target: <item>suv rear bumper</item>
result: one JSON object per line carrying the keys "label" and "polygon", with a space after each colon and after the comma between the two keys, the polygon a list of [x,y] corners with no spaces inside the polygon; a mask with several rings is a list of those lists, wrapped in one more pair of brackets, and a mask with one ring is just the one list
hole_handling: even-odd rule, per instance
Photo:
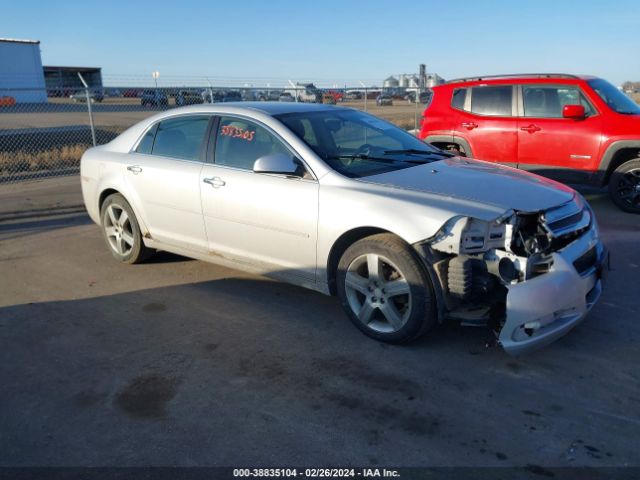
{"label": "suv rear bumper", "polygon": [[[499,340],[505,351],[513,355],[525,354],[549,344],[565,334],[582,321],[599,298],[602,292],[602,278],[609,266],[609,254],[598,238],[597,228],[594,224],[587,233],[560,251],[553,253],[553,265],[551,271],[517,284],[508,286],[506,320],[499,334]],[[584,258],[592,252],[594,261],[585,265]]]}

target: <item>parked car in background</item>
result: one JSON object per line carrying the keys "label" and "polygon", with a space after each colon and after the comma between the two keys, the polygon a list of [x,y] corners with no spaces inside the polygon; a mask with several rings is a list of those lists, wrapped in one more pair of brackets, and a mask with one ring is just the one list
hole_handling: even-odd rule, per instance
{"label": "parked car in background", "polygon": [[258,92],[256,96],[256,100],[261,101],[278,101],[281,94],[283,93],[282,90],[269,90],[265,91],[262,91]]}
{"label": "parked car in background", "polygon": [[126,89],[122,91],[122,96],[125,98],[136,98],[140,97],[143,91],[144,90],[140,89],[133,88],[131,89]]}
{"label": "parked car in background", "polygon": [[320,103],[334,105],[336,104],[336,100],[335,96],[330,93],[326,92],[322,94],[322,102]]}
{"label": "parked car in background", "polygon": [[197,92],[190,90],[179,90],[175,96],[175,102],[177,106],[182,106],[196,104],[200,104],[204,102],[202,96]]}
{"label": "parked car in background", "polygon": [[353,325],[375,340],[399,344],[415,339],[440,322],[454,320],[494,329],[504,349],[513,354],[525,353],[554,341],[580,322],[597,301],[602,291],[601,275],[609,257],[600,240],[595,216],[581,195],[564,185],[525,172],[459,157],[426,144],[397,126],[356,109],[298,103],[255,102],[246,104],[217,104],[176,108],[145,119],[109,143],[86,151],[81,160],[82,193],[89,216],[101,227],[106,247],[118,262],[137,263],[162,250],[263,274],[338,297]]}
{"label": "parked car in background", "polygon": [[147,89],[142,91],[140,98],[142,106],[155,106],[153,107],[168,106],[168,99],[167,95],[164,91],[157,89]]}
{"label": "parked car in background", "polygon": [[279,102],[295,102],[295,99],[291,93],[287,92],[282,92],[284,93],[281,93],[278,99]]}
{"label": "parked car in background", "polygon": [[205,89],[200,93],[204,103],[215,103],[222,102],[224,97],[223,93],[219,91],[211,89]]}
{"label": "parked car in background", "polygon": [[[104,98],[104,92],[101,90],[89,90],[89,98],[92,103],[102,102]],[[87,101],[87,95],[85,90],[80,90],[70,95],[70,98],[72,101],[82,103]]]}
{"label": "parked car in background", "polygon": [[239,102],[243,100],[240,92],[235,90],[233,91],[228,91],[224,93],[223,102]]}
{"label": "parked car in background", "polygon": [[389,106],[393,105],[393,100],[391,96],[383,93],[383,94],[378,95],[376,99],[376,105],[383,106]]}
{"label": "parked car in background", "polygon": [[289,93],[295,100],[296,97],[298,102],[315,103],[321,103],[322,99],[322,92],[312,83],[302,84],[298,83],[286,89],[285,88],[285,93]]}
{"label": "parked car in background", "polygon": [[363,98],[363,96],[362,92],[358,91],[347,91],[345,95],[345,99],[348,100],[358,100]]}
{"label": "parked car in background", "polygon": [[335,90],[331,89],[333,90],[326,90],[323,94],[323,95],[327,94],[332,96],[334,99],[336,103],[342,102],[345,96],[344,92],[339,90]]}
{"label": "parked car in background", "polygon": [[[431,96],[434,92],[430,89],[426,89],[428,90],[423,91],[418,94],[418,103],[422,104],[426,104],[430,102]],[[416,91],[411,91],[406,94],[406,98],[411,104],[416,102]]]}
{"label": "parked car in background", "polygon": [[444,149],[454,150],[466,156],[507,165],[572,184],[587,184],[602,187],[607,186],[611,198],[616,205],[627,212],[640,213],[640,106],[607,81],[597,77],[562,74],[537,74],[533,75],[511,75],[458,79],[432,88],[433,96],[423,115],[419,137],[429,143]]}

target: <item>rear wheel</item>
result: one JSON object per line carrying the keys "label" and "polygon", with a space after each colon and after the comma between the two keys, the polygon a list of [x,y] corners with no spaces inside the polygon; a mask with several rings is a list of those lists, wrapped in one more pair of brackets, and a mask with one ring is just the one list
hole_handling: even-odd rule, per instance
{"label": "rear wheel", "polygon": [[625,162],[618,167],[611,175],[608,186],[610,196],[612,200],[618,207],[627,212],[640,214],[640,158]]}
{"label": "rear wheel", "polygon": [[337,283],[338,295],[347,314],[356,327],[372,338],[389,343],[402,343],[415,339],[428,330],[436,322],[432,290],[430,282],[416,255],[405,242],[391,234],[379,234],[357,241],[345,251],[338,265]]}
{"label": "rear wheel", "polygon": [[101,220],[103,236],[106,243],[114,258],[124,263],[131,264],[139,263],[147,259],[153,254],[153,250],[149,249],[144,245],[140,228],[133,211],[131,207],[121,194],[113,194],[105,199],[101,209]]}

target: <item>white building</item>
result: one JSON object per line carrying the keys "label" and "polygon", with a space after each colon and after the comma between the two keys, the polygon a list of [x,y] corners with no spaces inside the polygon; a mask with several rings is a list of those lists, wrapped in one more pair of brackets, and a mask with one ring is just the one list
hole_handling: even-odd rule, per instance
{"label": "white building", "polygon": [[40,103],[47,102],[47,95],[45,89],[45,83],[40,51],[40,41],[0,38],[0,96],[11,96],[18,102]]}

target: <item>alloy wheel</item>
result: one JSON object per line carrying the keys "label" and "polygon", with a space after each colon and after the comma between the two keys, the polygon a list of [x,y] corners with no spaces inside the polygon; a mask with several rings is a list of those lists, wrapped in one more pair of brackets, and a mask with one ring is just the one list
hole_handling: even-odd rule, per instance
{"label": "alloy wheel", "polygon": [[106,208],[103,221],[105,233],[109,244],[114,251],[120,256],[125,257],[132,252],[135,242],[132,224],[129,216],[122,206],[115,204],[111,204]]}
{"label": "alloy wheel", "polygon": [[620,177],[616,188],[616,192],[620,200],[625,204],[634,209],[640,209],[640,169],[632,169],[625,173]]}
{"label": "alloy wheel", "polygon": [[412,297],[409,284],[399,268],[388,259],[381,255],[372,253],[360,256],[353,260],[347,270],[345,278],[345,291],[349,306],[361,323],[375,331],[383,333],[391,333],[396,332],[402,328],[410,317]]}

